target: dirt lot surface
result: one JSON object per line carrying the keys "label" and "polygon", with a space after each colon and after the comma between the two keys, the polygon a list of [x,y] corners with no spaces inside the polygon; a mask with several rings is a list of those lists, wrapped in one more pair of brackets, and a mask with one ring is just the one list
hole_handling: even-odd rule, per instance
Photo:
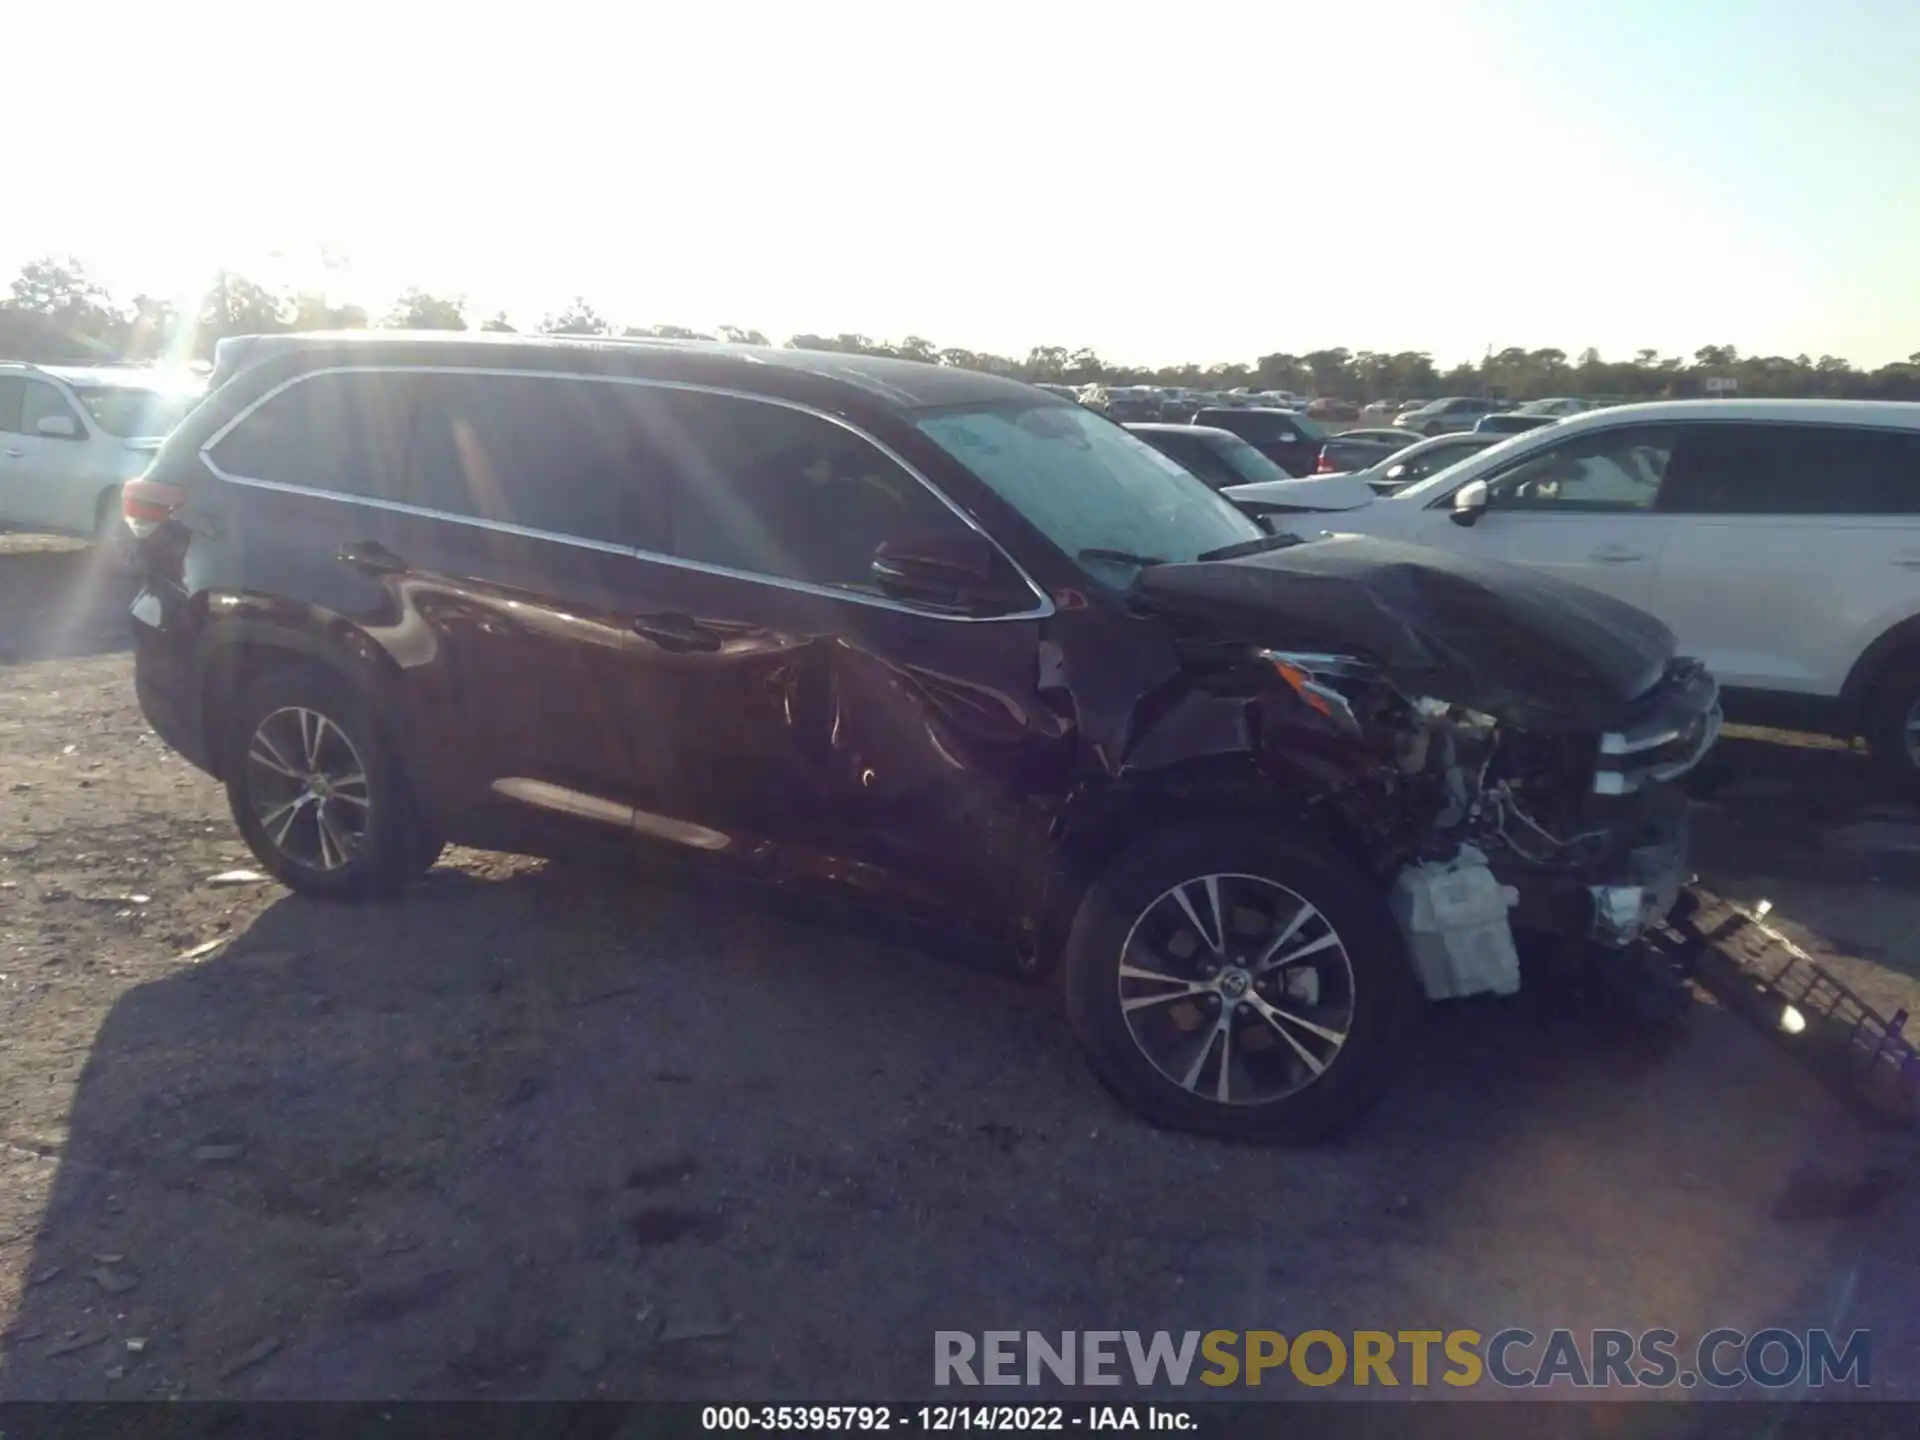
{"label": "dirt lot surface", "polygon": [[[150,735],[132,698],[122,593],[71,547],[13,539],[0,544],[0,1397],[901,1397],[930,1392],[935,1329],[1672,1327],[1688,1341],[1712,1326],[1869,1327],[1877,1397],[1920,1395],[1920,1210],[1911,1151],[1864,1131],[1778,1052],[1704,1001],[1683,1044],[1659,1054],[1620,1042],[1568,1007],[1516,1002],[1434,1011],[1401,1088],[1343,1146],[1305,1153],[1236,1148],[1147,1129],[1094,1083],[1044,994],[758,896],[690,882],[457,852],[403,901],[363,908],[312,905],[266,883],[210,880],[247,864],[218,788]],[[1856,755],[1742,740],[1724,746],[1724,782],[1699,813],[1703,875],[1725,894],[1773,898],[1788,929],[1889,1011],[1920,991],[1920,816],[1878,803]],[[1849,1193],[1870,1166],[1891,1164],[1896,1183],[1871,1195]]]}

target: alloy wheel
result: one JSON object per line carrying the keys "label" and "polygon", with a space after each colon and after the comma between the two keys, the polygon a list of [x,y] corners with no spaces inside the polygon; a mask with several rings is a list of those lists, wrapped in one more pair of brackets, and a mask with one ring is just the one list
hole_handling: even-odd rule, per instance
{"label": "alloy wheel", "polygon": [[1285,1099],[1316,1082],[1335,1061],[1350,1034],[1355,1007],[1354,972],[1342,938],[1322,913],[1296,892],[1261,876],[1210,873],[1176,884],[1148,905],[1134,922],[1123,945],[1118,972],[1120,1008],[1138,1051],[1165,1077],[1193,1095],[1222,1104],[1255,1105]]}
{"label": "alloy wheel", "polygon": [[360,855],[371,814],[371,794],[365,765],[345,730],[321,713],[306,707],[286,707],[271,712],[256,727],[247,751],[247,791],[254,815],[268,841],[285,859],[312,870],[330,873],[345,869]]}

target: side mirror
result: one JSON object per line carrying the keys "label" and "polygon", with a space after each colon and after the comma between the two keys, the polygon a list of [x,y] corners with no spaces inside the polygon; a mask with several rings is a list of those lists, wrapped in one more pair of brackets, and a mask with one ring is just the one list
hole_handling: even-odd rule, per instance
{"label": "side mirror", "polygon": [[81,438],[81,432],[75,420],[70,415],[51,415],[41,417],[36,424],[36,433],[41,436],[50,438],[73,439]]}
{"label": "side mirror", "polygon": [[1033,608],[1034,594],[990,539],[969,529],[962,533],[937,536],[921,535],[883,542],[877,549],[870,569],[878,590],[892,598],[968,615],[1001,615]]}
{"label": "side mirror", "polygon": [[1490,501],[1489,489],[1485,481],[1477,480],[1463,485],[1453,496],[1451,518],[1457,525],[1470,526],[1475,525],[1488,509]]}
{"label": "side mirror", "polygon": [[1277,513],[1248,505],[1242,505],[1240,507],[1268,536],[1281,534]]}

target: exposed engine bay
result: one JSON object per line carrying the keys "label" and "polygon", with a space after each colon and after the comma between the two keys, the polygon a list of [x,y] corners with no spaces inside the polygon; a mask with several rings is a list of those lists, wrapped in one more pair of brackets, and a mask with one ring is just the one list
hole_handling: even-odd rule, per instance
{"label": "exposed engine bay", "polygon": [[1718,687],[1694,660],[1676,660],[1620,728],[1599,733],[1535,736],[1487,715],[1431,697],[1406,697],[1378,668],[1357,657],[1257,649],[1308,708],[1390,763],[1412,848],[1395,878],[1394,911],[1430,998],[1517,990],[1520,981],[1513,934],[1585,939],[1615,950],[1633,946],[1673,908],[1688,875],[1685,798],[1670,783],[1698,764],[1719,737]]}
{"label": "exposed engine bay", "polygon": [[1537,572],[1361,537],[1336,537],[1213,562],[1154,567],[1139,582],[1154,604],[1184,622],[1190,669],[1218,674],[1251,661],[1270,678],[1254,708],[1252,749],[1259,767],[1362,841],[1368,863],[1391,885],[1393,910],[1430,998],[1519,988],[1516,936],[1586,946],[1627,959],[1674,906],[1688,877],[1687,802],[1672,783],[1699,763],[1718,738],[1721,720],[1718,684],[1697,660],[1677,656],[1674,635],[1656,619],[1622,602]]}

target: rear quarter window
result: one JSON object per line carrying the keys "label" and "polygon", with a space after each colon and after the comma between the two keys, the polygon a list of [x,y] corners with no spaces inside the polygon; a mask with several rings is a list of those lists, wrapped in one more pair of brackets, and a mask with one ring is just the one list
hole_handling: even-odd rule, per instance
{"label": "rear quarter window", "polygon": [[1662,485],[1659,506],[1670,513],[1784,515],[1920,515],[1920,433],[1855,426],[1805,424],[1711,423],[1687,427],[1680,435]]}
{"label": "rear quarter window", "polygon": [[621,548],[661,548],[666,537],[664,464],[645,436],[657,395],[645,387],[556,375],[538,377],[480,373],[421,375],[415,384],[409,499],[445,514]]}
{"label": "rear quarter window", "polygon": [[349,496],[401,500],[407,444],[408,378],[402,371],[321,372],[298,379],[259,402],[210,448],[207,456],[219,473],[231,478],[263,481]]}

